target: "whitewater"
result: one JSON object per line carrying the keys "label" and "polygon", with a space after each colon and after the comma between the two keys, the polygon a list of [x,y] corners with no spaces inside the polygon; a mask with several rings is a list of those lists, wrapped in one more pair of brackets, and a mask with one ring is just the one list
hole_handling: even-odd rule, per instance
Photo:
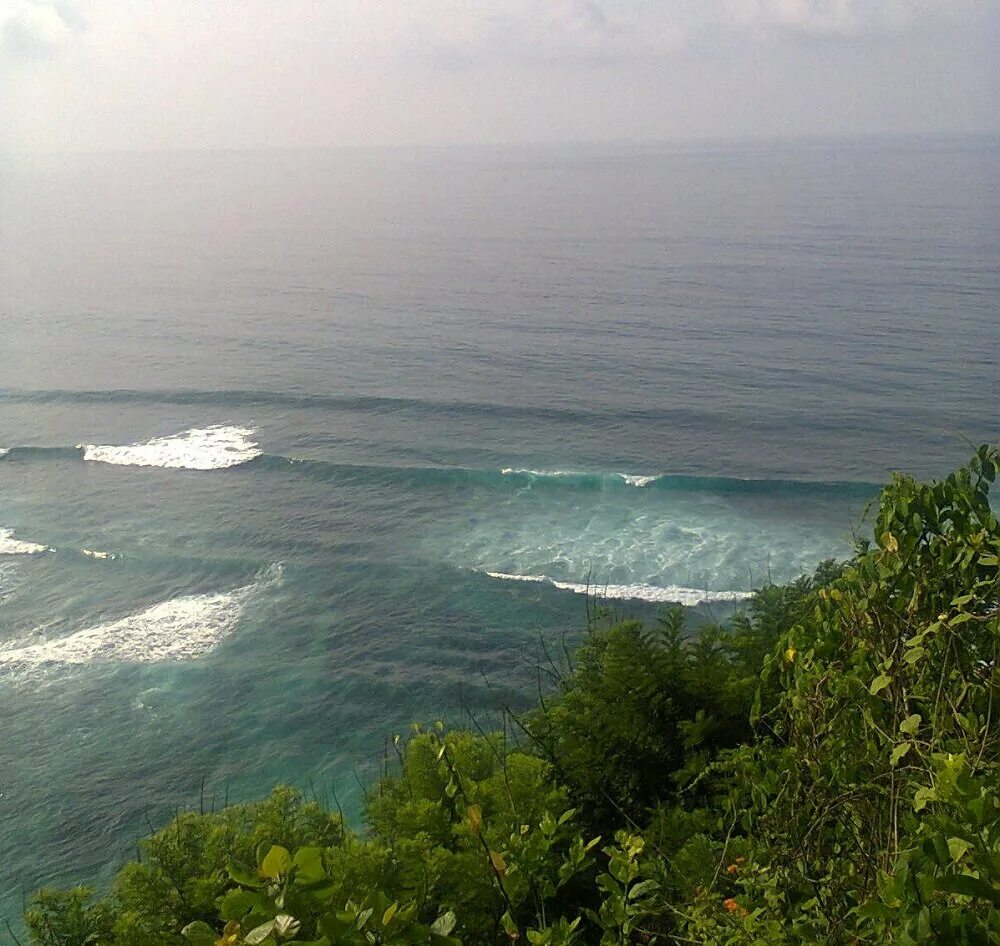
{"label": "whitewater", "polygon": [[159,467],[166,469],[209,470],[224,469],[246,463],[260,455],[257,443],[253,440],[254,432],[251,428],[219,424],[202,428],[194,428],[172,435],[152,438],[146,441],[123,446],[86,444],[79,446],[85,460],[127,466]]}
{"label": "whitewater", "polygon": [[195,660],[209,654],[235,629],[244,610],[254,597],[281,581],[281,566],[273,566],[251,584],[225,592],[182,596],[152,605],[139,612],[76,631],[61,637],[0,648],[0,668],[22,668],[55,664],[72,665],[101,660],[129,663],[149,663],[163,661]]}

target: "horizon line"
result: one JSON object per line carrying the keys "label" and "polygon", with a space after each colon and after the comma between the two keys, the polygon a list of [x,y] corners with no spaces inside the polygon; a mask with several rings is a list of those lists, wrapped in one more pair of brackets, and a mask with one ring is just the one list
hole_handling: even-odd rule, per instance
{"label": "horizon line", "polygon": [[871,131],[811,133],[788,135],[757,134],[627,138],[587,139],[562,139],[523,141],[387,142],[352,142],[313,144],[201,145],[163,147],[130,147],[95,149],[0,150],[0,159],[198,154],[236,154],[282,152],[375,151],[397,152],[412,151],[505,150],[511,151],[568,148],[608,148],[705,147],[761,145],[792,145],[908,141],[933,141],[983,139],[1000,141],[1000,128],[976,130]]}

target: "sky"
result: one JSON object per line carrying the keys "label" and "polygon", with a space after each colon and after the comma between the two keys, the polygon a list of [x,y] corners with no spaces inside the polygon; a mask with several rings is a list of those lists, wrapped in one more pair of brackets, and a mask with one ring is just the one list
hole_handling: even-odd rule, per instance
{"label": "sky", "polygon": [[451,0],[0,0],[0,153],[370,145],[417,145],[806,137],[881,134],[1000,133],[1000,0]]}

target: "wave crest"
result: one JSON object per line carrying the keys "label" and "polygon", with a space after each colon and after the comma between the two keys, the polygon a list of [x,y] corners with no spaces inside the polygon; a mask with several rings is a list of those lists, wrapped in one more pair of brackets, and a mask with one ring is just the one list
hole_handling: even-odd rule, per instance
{"label": "wave crest", "polygon": [[169,469],[210,470],[224,469],[244,464],[262,454],[254,438],[255,431],[251,428],[236,426],[214,425],[202,428],[192,428],[174,435],[123,446],[109,445],[82,445],[84,460],[120,465],[154,467]]}
{"label": "wave crest", "polygon": [[250,600],[268,586],[280,581],[282,574],[281,566],[271,566],[251,584],[227,592],[189,595],[164,601],[135,614],[87,628],[66,637],[0,651],[0,666],[36,666],[48,664],[85,664],[94,661],[115,661],[129,663],[148,663],[197,659],[205,656],[233,631]]}
{"label": "wave crest", "polygon": [[601,585],[561,581],[542,575],[522,575],[488,571],[484,573],[493,579],[548,584],[556,588],[607,599],[632,600],[641,600],[649,602],[678,604],[688,607],[717,602],[735,602],[749,599],[753,593],[741,591],[715,591],[701,590],[679,586],[656,586],[648,584],[615,584]]}
{"label": "wave crest", "polygon": [[36,543],[23,541],[14,539],[14,529],[0,528],[0,556],[37,554],[51,551],[50,547]]}
{"label": "wave crest", "polygon": [[641,488],[650,485],[661,478],[661,474],[597,473],[569,470],[537,470],[525,468],[504,467],[499,471],[503,477],[526,480],[530,482],[560,481],[567,484],[580,485],[624,483],[629,486]]}

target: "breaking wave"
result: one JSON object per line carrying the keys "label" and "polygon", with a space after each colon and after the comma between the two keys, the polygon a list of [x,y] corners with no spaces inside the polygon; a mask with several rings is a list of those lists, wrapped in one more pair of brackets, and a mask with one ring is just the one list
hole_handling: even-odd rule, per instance
{"label": "breaking wave", "polygon": [[611,584],[603,585],[561,581],[542,575],[522,575],[488,571],[486,575],[499,580],[549,584],[555,588],[607,599],[640,600],[659,603],[674,603],[689,607],[716,602],[736,602],[749,599],[753,592],[735,591],[712,591],[676,586],[656,586],[648,584]]}
{"label": "breaking wave", "polygon": [[51,551],[50,547],[36,543],[18,540],[14,538],[14,529],[0,528],[0,556],[24,555],[37,554]]}
{"label": "breaking wave", "polygon": [[629,486],[641,488],[649,485],[660,479],[660,474],[639,474],[621,473],[597,474],[578,471],[560,470],[547,471],[543,470],[521,469],[507,467],[500,470],[501,475],[505,477],[522,479],[530,482],[547,480],[564,481],[581,485],[591,484],[596,480],[601,480],[607,483],[617,480]]}
{"label": "breaking wave", "polygon": [[280,581],[282,576],[281,566],[271,566],[251,584],[227,592],[181,596],[153,605],[140,612],[81,630],[66,637],[0,650],[0,666],[21,667],[51,664],[83,664],[95,661],[112,661],[134,663],[193,660],[205,656],[233,631],[250,601],[264,589]]}
{"label": "breaking wave", "polygon": [[253,427],[214,425],[130,445],[16,446],[7,449],[9,462],[38,462],[73,459],[123,465],[198,470],[223,469],[253,462],[255,467],[274,474],[289,474],[337,482],[358,482],[387,488],[450,485],[468,485],[503,490],[531,488],[563,490],[598,491],[633,488],[651,491],[797,496],[814,495],[868,500],[877,495],[880,485],[868,482],[777,479],[674,473],[590,472],[568,469],[542,470],[509,466],[498,469],[433,466],[362,464],[261,453]]}
{"label": "breaking wave", "polygon": [[214,470],[229,468],[247,463],[261,454],[254,437],[255,431],[249,427],[215,425],[202,428],[193,428],[174,435],[123,446],[107,445],[81,445],[84,460],[120,465],[154,467],[169,469]]}

